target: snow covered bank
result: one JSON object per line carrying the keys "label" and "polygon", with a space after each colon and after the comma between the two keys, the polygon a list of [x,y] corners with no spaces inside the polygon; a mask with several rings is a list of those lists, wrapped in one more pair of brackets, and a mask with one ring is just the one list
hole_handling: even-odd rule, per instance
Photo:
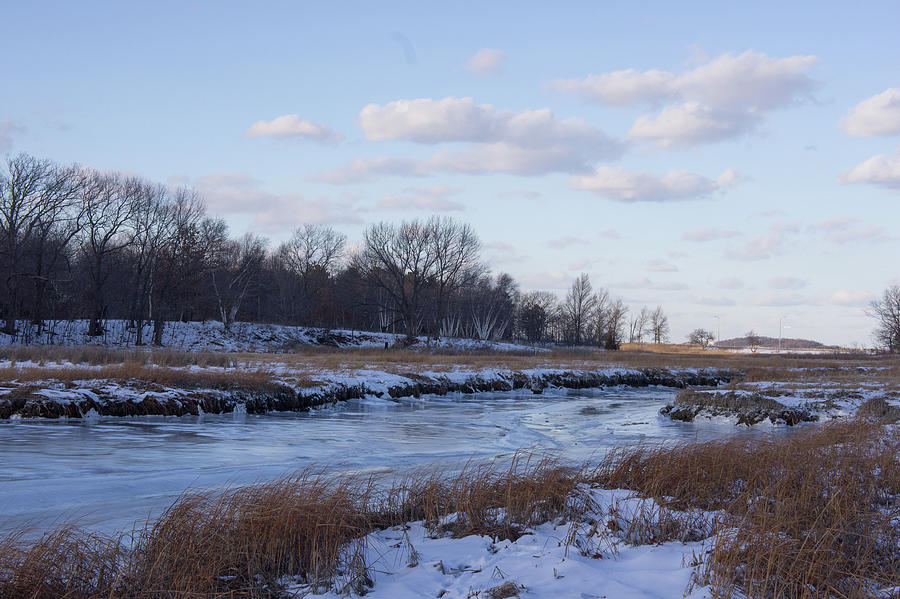
{"label": "snow covered bank", "polygon": [[794,424],[852,416],[857,414],[880,418],[897,419],[900,415],[900,390],[889,384],[862,381],[853,385],[842,382],[820,380],[816,382],[743,382],[730,388],[700,389],[688,389],[678,394],[674,402],[661,409],[660,413],[676,420],[690,422],[697,418],[726,418],[738,424],[752,425],[767,421],[773,424]]}
{"label": "snow covered bank", "polygon": [[91,414],[123,416],[134,415],[178,415],[206,413],[221,413],[240,410],[255,414],[273,411],[296,411],[366,396],[393,398],[496,391],[528,390],[536,394],[555,388],[578,389],[618,386],[643,387],[654,385],[678,388],[701,385],[717,385],[734,378],[735,372],[716,369],[644,369],[563,370],[559,369],[491,370],[440,372],[429,372],[413,375],[401,375],[375,370],[367,370],[344,374],[322,372],[314,383],[302,385],[285,373],[275,377],[268,384],[242,383],[240,373],[235,374],[233,383],[211,387],[201,385],[195,388],[167,386],[136,379],[116,379],[88,378],[64,382],[52,379],[52,372],[46,380],[21,382],[14,379],[4,382],[0,390],[0,419],[31,417],[57,418],[62,417],[80,418]]}

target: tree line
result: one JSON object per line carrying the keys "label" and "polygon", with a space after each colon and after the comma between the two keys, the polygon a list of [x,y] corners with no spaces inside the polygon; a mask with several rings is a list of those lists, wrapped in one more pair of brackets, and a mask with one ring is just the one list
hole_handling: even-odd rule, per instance
{"label": "tree line", "polygon": [[[47,321],[85,319],[91,336],[103,335],[107,319],[123,319],[136,329],[136,342],[161,344],[165,322],[219,319],[225,327],[243,321],[404,333],[410,337],[423,335],[603,346],[615,350],[622,342],[667,341],[669,322],[661,307],[632,311],[603,288],[594,289],[587,274],[578,276],[563,299],[544,291],[523,292],[508,273],[493,275],[481,257],[481,242],[471,226],[445,217],[394,223],[380,222],[369,226],[358,249],[350,251],[344,235],[327,226],[309,224],[296,229],[288,240],[273,247],[266,238],[251,233],[234,237],[223,219],[208,216],[202,198],[190,187],[175,188],[138,178],[76,166],[65,166],[23,154],[7,159],[6,172],[0,174],[0,327],[6,335],[20,336],[25,328],[40,331]],[[145,326],[152,338],[144,339]]]}

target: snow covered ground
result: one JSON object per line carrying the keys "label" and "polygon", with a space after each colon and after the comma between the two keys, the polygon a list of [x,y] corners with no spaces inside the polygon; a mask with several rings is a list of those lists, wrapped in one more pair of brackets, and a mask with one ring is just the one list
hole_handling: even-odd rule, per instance
{"label": "snow covered ground", "polygon": [[[406,339],[402,334],[237,322],[227,329],[218,321],[188,322],[166,322],[162,342],[163,348],[186,351],[265,352],[293,351],[308,346],[379,348],[396,344]],[[40,333],[34,325],[26,321],[19,321],[19,336],[0,335],[0,346],[14,344],[71,346],[93,346],[123,348],[134,347],[138,332],[125,321],[115,320],[105,321],[105,334],[95,337],[87,335],[89,321],[85,320],[68,321],[47,321]],[[413,346],[439,350],[517,352],[528,351],[545,352],[546,348],[504,342],[445,337],[436,340],[421,336]],[[143,330],[144,344],[152,340],[152,326],[146,325]]]}
{"label": "snow covered ground", "polygon": [[[681,514],[661,509],[651,500],[643,500],[624,490],[589,490],[594,508],[575,523],[548,523],[533,528],[515,541],[473,535],[461,538],[431,535],[422,521],[373,533],[365,539],[366,562],[372,566],[369,575],[375,584],[365,595],[374,599],[415,599],[426,597],[457,599],[514,597],[597,599],[672,599],[686,597],[697,599],[710,596],[707,589],[692,584],[696,559],[704,553],[703,541],[655,541],[648,537],[636,538],[633,531],[674,516],[691,523],[682,531],[686,537],[706,536],[706,532],[695,525],[709,520],[701,514]],[[288,596],[301,597],[309,595],[331,599],[342,597],[339,588],[320,595],[307,585],[287,584]]]}

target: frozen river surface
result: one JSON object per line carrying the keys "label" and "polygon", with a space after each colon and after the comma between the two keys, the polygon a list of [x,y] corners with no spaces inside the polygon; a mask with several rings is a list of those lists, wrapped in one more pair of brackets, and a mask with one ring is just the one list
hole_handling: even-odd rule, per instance
{"label": "frozen river surface", "polygon": [[366,399],[308,413],[232,414],[191,417],[107,417],[84,420],[25,420],[0,423],[0,532],[29,526],[39,531],[58,523],[76,521],[84,526],[109,532],[130,527],[134,522],[158,514],[188,488],[208,488],[267,480],[316,464],[338,472],[403,472],[427,463],[455,467],[470,459],[504,458],[518,449],[551,450],[564,458],[576,460],[601,454],[613,446],[643,441],[705,440],[727,436],[784,434],[787,429],[768,426],[750,428],[712,422],[678,423],[659,416],[657,410],[674,397],[675,390],[614,388],[533,395],[529,392],[491,393],[399,400]]}

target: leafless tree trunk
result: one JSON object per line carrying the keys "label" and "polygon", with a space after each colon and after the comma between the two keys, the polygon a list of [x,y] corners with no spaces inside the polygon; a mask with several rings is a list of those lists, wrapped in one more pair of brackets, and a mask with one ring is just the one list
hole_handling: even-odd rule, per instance
{"label": "leafless tree trunk", "polygon": [[573,283],[567,295],[563,306],[563,310],[568,322],[568,326],[570,331],[569,336],[572,344],[580,345],[588,332],[588,324],[594,316],[598,303],[598,298],[594,293],[587,273],[582,273]]}
{"label": "leafless tree trunk", "polygon": [[650,330],[652,334],[654,343],[659,344],[668,341],[669,335],[669,325],[668,318],[664,313],[660,305],[650,314]]}
{"label": "leafless tree trunk", "polygon": [[651,313],[646,306],[645,306],[641,308],[640,312],[635,314],[630,320],[629,325],[629,343],[642,343],[644,335],[647,333],[649,326]]}
{"label": "leafless tree trunk", "polygon": [[126,233],[129,222],[136,206],[136,196],[140,184],[135,180],[123,180],[118,177],[95,174],[86,181],[84,196],[84,225],[81,237],[81,251],[85,260],[89,277],[89,289],[88,296],[92,312],[88,333],[91,337],[104,334],[102,322],[105,316],[106,306],[105,288],[109,275],[108,266],[109,258],[114,254],[121,251],[131,243],[131,238]]}

